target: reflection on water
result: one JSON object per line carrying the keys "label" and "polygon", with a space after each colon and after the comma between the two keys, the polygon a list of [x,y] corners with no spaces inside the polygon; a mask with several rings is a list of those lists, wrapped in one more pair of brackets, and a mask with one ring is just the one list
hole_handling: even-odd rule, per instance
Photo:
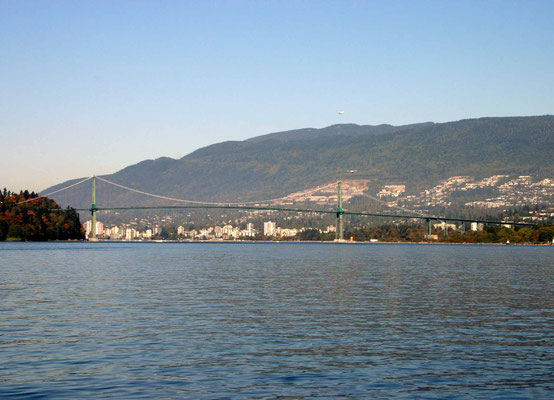
{"label": "reflection on water", "polygon": [[446,398],[550,398],[554,387],[554,344],[553,247],[387,245],[273,244],[43,243],[0,243],[0,397],[195,398]]}

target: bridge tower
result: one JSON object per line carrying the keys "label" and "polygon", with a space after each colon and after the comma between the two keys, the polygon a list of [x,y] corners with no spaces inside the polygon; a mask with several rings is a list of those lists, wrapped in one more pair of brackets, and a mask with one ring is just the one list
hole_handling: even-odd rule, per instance
{"label": "bridge tower", "polygon": [[430,218],[426,218],[426,235],[429,240],[432,233],[432,229],[431,220]]}
{"label": "bridge tower", "polygon": [[89,241],[98,241],[96,234],[96,214],[97,210],[96,203],[96,176],[93,176],[92,181],[92,202],[90,211],[92,216],[91,221],[91,231],[89,237]]}
{"label": "bridge tower", "polygon": [[342,206],[342,181],[339,180],[337,190],[337,209],[336,213],[337,219],[336,232],[336,236],[335,241],[344,241],[343,213],[344,213]]}

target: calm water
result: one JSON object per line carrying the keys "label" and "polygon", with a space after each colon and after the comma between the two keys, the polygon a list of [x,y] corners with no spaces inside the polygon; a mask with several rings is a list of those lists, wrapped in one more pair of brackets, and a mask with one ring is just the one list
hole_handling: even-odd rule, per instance
{"label": "calm water", "polygon": [[292,244],[33,243],[0,243],[0,398],[267,398],[552,398],[554,391],[554,247]]}

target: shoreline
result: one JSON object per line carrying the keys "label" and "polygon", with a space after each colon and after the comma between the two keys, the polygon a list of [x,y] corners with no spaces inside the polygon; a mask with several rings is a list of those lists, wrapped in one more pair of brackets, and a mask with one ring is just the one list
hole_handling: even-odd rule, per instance
{"label": "shoreline", "polygon": [[247,243],[284,244],[322,244],[359,245],[460,245],[491,246],[553,246],[553,243],[483,243],[461,242],[411,242],[393,241],[389,242],[385,241],[374,242],[366,241],[344,241],[340,242],[336,241],[285,241],[275,240],[271,241],[267,240],[159,240],[139,241],[103,240],[101,239],[96,241],[82,240],[64,240],[42,241],[5,241],[5,243],[132,243],[143,244],[147,243],[174,244],[182,243],[191,244],[197,243],[202,244],[218,243],[219,244],[243,244]]}

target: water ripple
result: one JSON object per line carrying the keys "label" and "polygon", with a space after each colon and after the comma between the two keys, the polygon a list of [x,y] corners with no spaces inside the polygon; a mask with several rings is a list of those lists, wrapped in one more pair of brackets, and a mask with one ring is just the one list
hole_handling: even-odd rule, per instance
{"label": "water ripple", "polygon": [[34,243],[0,243],[0,398],[108,398],[281,399],[392,398],[550,398],[554,387],[554,345],[553,247],[282,244]]}

